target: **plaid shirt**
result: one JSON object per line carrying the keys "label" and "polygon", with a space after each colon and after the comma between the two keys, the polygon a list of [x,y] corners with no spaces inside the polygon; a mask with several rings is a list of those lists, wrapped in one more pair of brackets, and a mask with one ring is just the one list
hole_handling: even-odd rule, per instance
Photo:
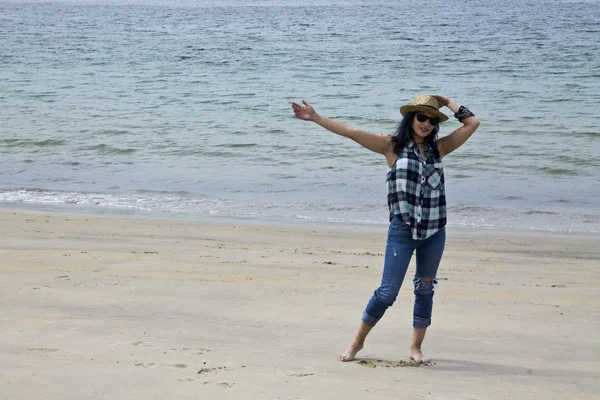
{"label": "plaid shirt", "polygon": [[422,158],[418,147],[413,142],[409,142],[398,156],[393,166],[389,169],[386,182],[388,193],[388,205],[390,212],[390,222],[395,215],[412,228],[412,237],[416,240],[423,240],[433,235],[446,225],[446,206],[443,167],[441,158],[434,156],[433,150],[427,145],[425,150],[426,160]]}

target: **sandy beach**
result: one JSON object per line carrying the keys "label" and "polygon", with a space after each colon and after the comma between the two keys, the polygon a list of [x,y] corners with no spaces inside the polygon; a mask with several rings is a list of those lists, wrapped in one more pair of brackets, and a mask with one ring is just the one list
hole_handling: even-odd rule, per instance
{"label": "sandy beach", "polygon": [[[398,300],[375,329],[355,362],[340,363],[338,357],[352,339],[363,308],[379,282],[387,227],[381,226],[320,225],[228,220],[188,221],[38,213],[7,210],[0,212],[2,243],[0,247],[0,398],[5,399],[392,399],[600,399],[600,237],[501,232],[493,230],[461,231],[449,229],[446,251],[440,270],[432,323],[423,351],[434,360],[430,365],[417,367],[408,365],[413,299],[410,280],[406,280]],[[414,259],[407,276],[414,272]]]}

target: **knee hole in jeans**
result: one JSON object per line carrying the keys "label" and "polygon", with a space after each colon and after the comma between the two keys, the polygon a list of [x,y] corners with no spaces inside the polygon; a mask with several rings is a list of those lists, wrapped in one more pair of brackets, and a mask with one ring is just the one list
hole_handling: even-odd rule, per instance
{"label": "knee hole in jeans", "polygon": [[421,278],[416,282],[414,284],[414,293],[417,295],[433,295],[433,293],[437,287],[437,280],[434,278]]}

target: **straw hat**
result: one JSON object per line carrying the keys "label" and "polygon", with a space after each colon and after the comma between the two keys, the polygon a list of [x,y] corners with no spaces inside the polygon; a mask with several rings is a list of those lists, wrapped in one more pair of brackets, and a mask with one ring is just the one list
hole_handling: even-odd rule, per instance
{"label": "straw hat", "polygon": [[436,98],[432,96],[428,95],[417,95],[414,99],[412,104],[408,104],[401,107],[400,111],[403,116],[411,112],[420,112],[429,114],[438,118],[441,123],[450,119],[446,115],[439,111],[439,104]]}

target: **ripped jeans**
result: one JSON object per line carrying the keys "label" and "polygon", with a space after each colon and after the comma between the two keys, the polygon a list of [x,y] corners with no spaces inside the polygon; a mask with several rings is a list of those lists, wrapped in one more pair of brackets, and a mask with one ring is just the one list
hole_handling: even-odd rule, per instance
{"label": "ripped jeans", "polygon": [[[396,299],[405,276],[413,253],[416,249],[416,271],[413,281],[415,298],[413,314],[413,328],[427,328],[431,323],[434,289],[437,284],[436,275],[445,245],[446,234],[444,228],[424,240],[412,240],[411,229],[396,215],[389,226],[382,280],[380,286],[374,293],[363,313],[362,320],[365,325],[374,326],[384,314],[388,307],[392,306]],[[431,282],[421,282],[422,278]]]}

